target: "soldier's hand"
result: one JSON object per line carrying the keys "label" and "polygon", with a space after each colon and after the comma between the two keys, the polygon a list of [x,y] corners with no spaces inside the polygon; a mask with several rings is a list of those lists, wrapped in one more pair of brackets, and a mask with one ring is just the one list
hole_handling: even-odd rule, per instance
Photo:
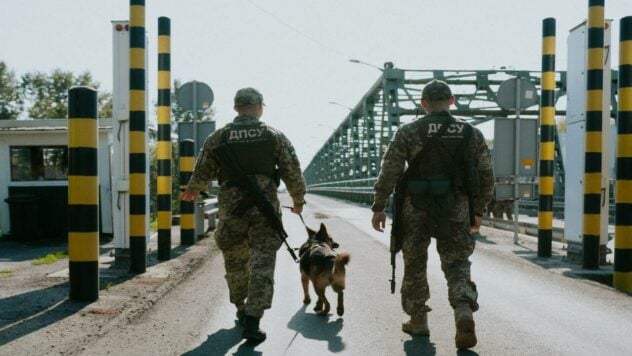
{"label": "soldier's hand", "polygon": [[474,226],[471,227],[477,230],[479,229],[482,223],[482,216],[478,215],[474,215]]}
{"label": "soldier's hand", "polygon": [[299,205],[294,205],[291,211],[296,214],[301,214],[303,210],[303,204]]}
{"label": "soldier's hand", "polygon": [[190,202],[196,201],[195,200],[199,194],[199,192],[197,192],[183,191],[180,196],[180,200]]}
{"label": "soldier's hand", "polygon": [[386,224],[386,215],[383,211],[381,212],[374,212],[373,214],[372,221],[372,225],[374,229],[378,231],[383,232]]}

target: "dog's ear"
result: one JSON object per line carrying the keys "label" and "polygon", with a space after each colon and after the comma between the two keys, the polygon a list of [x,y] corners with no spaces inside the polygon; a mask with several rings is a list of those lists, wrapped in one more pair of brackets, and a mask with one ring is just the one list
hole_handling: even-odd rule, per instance
{"label": "dog's ear", "polygon": [[325,223],[322,223],[320,224],[319,233],[322,233],[327,234],[326,228],[324,224]]}
{"label": "dog's ear", "polygon": [[319,230],[316,234],[316,239],[319,241],[323,242],[327,242],[327,241],[329,237],[328,233],[327,233],[325,225],[321,223]]}
{"label": "dog's ear", "polygon": [[305,225],[308,234],[308,238],[314,237],[317,233],[317,232],[313,230],[306,226]]}

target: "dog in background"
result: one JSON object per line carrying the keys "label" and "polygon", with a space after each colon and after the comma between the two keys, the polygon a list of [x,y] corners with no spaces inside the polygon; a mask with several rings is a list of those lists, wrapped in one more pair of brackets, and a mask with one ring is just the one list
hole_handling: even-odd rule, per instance
{"label": "dog in background", "polygon": [[299,248],[301,279],[304,295],[303,304],[309,304],[311,300],[308,289],[310,279],[318,298],[314,310],[319,315],[327,315],[330,310],[330,304],[325,295],[325,291],[327,286],[331,285],[333,290],[338,294],[337,315],[342,316],[344,312],[343,291],[345,288],[345,266],[349,261],[350,255],[347,253],[338,253],[333,250],[339,246],[327,232],[324,224],[321,223],[319,231],[314,231],[307,227],[308,240]]}

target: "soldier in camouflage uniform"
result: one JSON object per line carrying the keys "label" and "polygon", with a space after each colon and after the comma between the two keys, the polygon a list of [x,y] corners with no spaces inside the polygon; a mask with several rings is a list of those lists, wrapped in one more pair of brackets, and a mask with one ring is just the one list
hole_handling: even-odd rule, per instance
{"label": "soldier in camouflage uniform", "polygon": [[194,200],[200,191],[206,190],[209,181],[217,179],[220,185],[218,196],[219,208],[219,221],[215,236],[215,240],[224,257],[227,283],[229,288],[230,300],[237,308],[237,318],[244,323],[243,338],[255,341],[263,341],[266,335],[259,327],[259,320],[272,303],[276,252],[283,243],[277,233],[255,205],[250,194],[236,184],[237,173],[223,165],[212,149],[225,142],[230,147],[246,174],[253,175],[267,198],[281,215],[277,191],[280,179],[284,182],[293,201],[293,213],[301,214],[306,189],[299,162],[292,144],[281,132],[259,121],[263,111],[263,96],[254,88],[245,88],[237,91],[234,101],[234,108],[238,115],[231,123],[216,131],[207,138],[197,160],[194,172],[181,199],[189,201]]}
{"label": "soldier in camouflage uniform", "polygon": [[[492,197],[494,180],[491,158],[482,133],[464,120],[453,118],[448,110],[455,100],[446,82],[434,80],[423,88],[421,103],[427,115],[399,128],[383,158],[380,174],[375,185],[372,226],[382,232],[386,222],[385,205],[396,184],[404,174],[405,166],[415,163],[413,177],[408,183],[402,209],[402,249],[405,265],[401,293],[403,310],[412,317],[402,325],[403,331],[411,334],[428,336],[427,314],[431,309],[425,304],[430,296],[426,272],[430,238],[435,237],[442,268],[448,284],[449,301],[454,310],[457,332],[455,341],[459,350],[475,346],[476,340],[472,312],[478,309],[476,287],[470,276],[470,257],[476,244],[470,233],[470,228],[479,228],[486,206]],[[473,197],[468,195],[471,178],[478,188]],[[470,226],[469,208],[475,213],[474,225]],[[450,176],[434,177],[438,172],[451,172]],[[414,160],[423,149],[429,151]]]}

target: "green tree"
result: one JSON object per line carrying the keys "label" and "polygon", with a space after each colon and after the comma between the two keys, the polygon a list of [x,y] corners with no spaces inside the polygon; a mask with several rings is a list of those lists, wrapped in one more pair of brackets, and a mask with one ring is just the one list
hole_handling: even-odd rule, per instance
{"label": "green tree", "polygon": [[113,108],[112,103],[112,93],[105,91],[98,91],[98,118],[112,118],[113,112],[112,113]]}
{"label": "green tree", "polygon": [[[29,105],[28,112],[30,118],[35,119],[55,119],[67,117],[67,108],[68,102],[67,93],[70,88],[74,86],[88,86],[98,90],[100,84],[93,79],[91,74],[87,71],[76,75],[69,71],[64,71],[60,69],[55,69],[51,73],[37,72],[28,73],[22,76],[22,80],[21,87],[23,96]],[[100,117],[111,117],[111,95],[106,92],[99,94],[98,103]]]}
{"label": "green tree", "polygon": [[173,90],[171,94],[171,103],[172,121],[176,122],[181,120],[185,117],[186,111],[179,105],[177,100],[177,96],[182,85],[181,80],[175,78],[173,85]]}
{"label": "green tree", "polygon": [[15,77],[14,72],[8,69],[7,65],[2,61],[0,61],[0,120],[17,119],[23,111],[23,102],[18,81]]}

